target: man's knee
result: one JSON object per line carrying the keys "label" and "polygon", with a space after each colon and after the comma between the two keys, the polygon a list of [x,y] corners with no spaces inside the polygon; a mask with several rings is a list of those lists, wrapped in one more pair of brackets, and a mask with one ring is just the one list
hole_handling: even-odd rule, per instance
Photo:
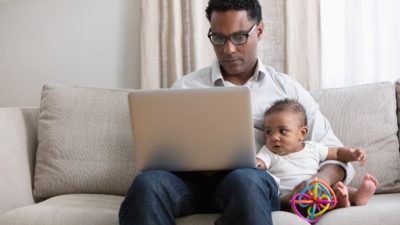
{"label": "man's knee", "polygon": [[150,171],[145,171],[136,176],[130,188],[129,192],[134,191],[141,191],[139,192],[146,191],[157,191],[157,189],[161,187],[160,183],[168,183],[168,178],[170,177],[170,173],[166,171],[154,170]]}
{"label": "man's knee", "polygon": [[226,184],[234,186],[243,191],[247,190],[253,192],[257,190],[257,188],[265,190],[277,191],[277,185],[271,175],[264,171],[250,168],[246,168],[240,169],[235,170],[228,174],[224,180]]}
{"label": "man's knee", "polygon": [[231,172],[225,177],[225,181],[232,184],[242,186],[240,185],[247,186],[255,183],[259,183],[262,182],[263,178],[261,173],[255,169],[245,168],[241,169],[237,169]]}

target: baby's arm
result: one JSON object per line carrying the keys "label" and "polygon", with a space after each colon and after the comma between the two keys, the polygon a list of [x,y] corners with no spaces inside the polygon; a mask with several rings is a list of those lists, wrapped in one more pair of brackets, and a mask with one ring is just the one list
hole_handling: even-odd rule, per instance
{"label": "baby's arm", "polygon": [[267,149],[265,145],[264,145],[257,154],[256,157],[256,168],[262,170],[267,170],[271,165],[271,161],[272,153]]}
{"label": "baby's arm", "polygon": [[265,162],[261,159],[257,157],[256,160],[256,168],[262,170],[266,170],[267,168]]}
{"label": "baby's arm", "polygon": [[329,148],[328,151],[327,160],[337,160],[343,162],[359,161],[361,165],[365,165],[364,164],[367,158],[366,154],[362,148],[357,148],[355,149],[347,147],[339,147],[335,148]]}

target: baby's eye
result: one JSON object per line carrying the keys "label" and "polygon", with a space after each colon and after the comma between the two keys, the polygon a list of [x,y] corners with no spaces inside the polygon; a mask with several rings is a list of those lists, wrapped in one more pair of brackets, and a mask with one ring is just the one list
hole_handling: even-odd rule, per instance
{"label": "baby's eye", "polygon": [[283,135],[285,135],[287,132],[287,130],[285,129],[280,129],[280,133]]}
{"label": "baby's eye", "polygon": [[265,134],[269,136],[272,135],[272,131],[270,130],[265,130]]}

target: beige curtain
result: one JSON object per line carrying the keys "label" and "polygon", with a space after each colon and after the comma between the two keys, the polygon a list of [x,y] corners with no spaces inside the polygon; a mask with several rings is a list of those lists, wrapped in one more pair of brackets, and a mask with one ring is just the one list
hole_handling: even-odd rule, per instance
{"label": "beige curtain", "polygon": [[141,88],[145,89],[170,87],[178,78],[188,73],[210,64],[215,57],[211,46],[206,35],[209,28],[209,24],[205,17],[205,8],[207,4],[208,0],[142,0],[141,3],[140,40],[141,44],[140,48],[141,56],[140,68]]}
{"label": "beige curtain", "polygon": [[315,90],[320,88],[321,84],[321,52],[320,35],[321,31],[320,26],[320,0],[286,0],[286,48],[287,59],[286,62],[287,73],[292,75],[308,90]]}
{"label": "beige curtain", "polygon": [[263,21],[265,29],[263,36],[258,45],[258,50],[259,56],[263,63],[272,66],[276,70],[280,72],[286,72],[286,42],[285,7],[284,0],[261,0],[260,3],[262,8],[263,16]]}
{"label": "beige curtain", "polygon": [[286,73],[292,76],[304,86],[308,90],[320,89],[320,31],[319,0],[260,0],[263,11],[263,20],[265,27],[265,34],[259,45],[259,55],[263,62],[273,67],[278,71]]}

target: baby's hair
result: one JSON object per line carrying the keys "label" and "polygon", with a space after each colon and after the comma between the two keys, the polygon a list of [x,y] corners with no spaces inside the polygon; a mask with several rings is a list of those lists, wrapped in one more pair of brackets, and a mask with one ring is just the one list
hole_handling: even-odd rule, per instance
{"label": "baby's hair", "polygon": [[286,98],[288,99],[279,100],[275,101],[269,109],[265,112],[264,117],[264,118],[268,115],[278,112],[290,112],[295,113],[299,115],[300,122],[301,122],[303,126],[307,126],[307,119],[306,112],[303,106],[297,100],[293,99],[290,99]]}

